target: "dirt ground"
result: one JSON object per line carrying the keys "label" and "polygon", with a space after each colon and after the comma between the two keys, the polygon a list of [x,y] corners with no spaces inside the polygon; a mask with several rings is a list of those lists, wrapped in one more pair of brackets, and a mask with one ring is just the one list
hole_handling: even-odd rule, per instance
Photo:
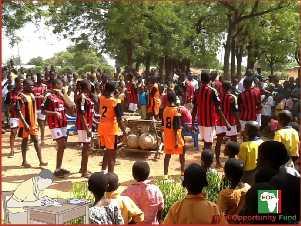
{"label": "dirt ground", "polygon": [[[12,191],[22,182],[34,176],[40,172],[39,163],[32,143],[29,147],[28,156],[28,161],[32,166],[34,168],[25,169],[20,166],[22,160],[20,146],[21,140],[18,138],[15,143],[15,156],[12,158],[7,158],[10,151],[9,138],[9,132],[6,132],[2,137],[2,191]],[[81,176],[78,172],[80,167],[81,155],[80,145],[76,143],[77,139],[77,136],[69,136],[67,149],[66,149],[63,161],[63,167],[71,172],[70,176],[64,179],[55,179],[54,183],[44,193],[50,197],[57,198],[72,198],[72,184],[76,182],[87,181],[87,179],[81,178]],[[163,176],[163,154],[156,161],[154,158],[154,154],[136,153],[132,153],[121,151],[118,155],[117,160],[117,164],[114,172],[118,174],[121,185],[125,186],[132,181],[131,168],[135,160],[147,160],[151,169],[151,177]],[[53,172],[55,169],[56,154],[55,143],[51,138],[49,130],[46,130],[45,144],[42,148],[43,159],[48,162],[47,168]],[[94,151],[90,156],[88,165],[89,171],[94,172],[100,171],[100,163],[102,160],[102,155],[100,152]],[[188,142],[186,144],[186,165],[193,162],[197,162],[200,163],[200,152],[194,150],[192,143]],[[180,165],[177,156],[173,156],[170,163],[169,175],[180,175]],[[224,163],[224,158],[222,154],[222,160]]]}

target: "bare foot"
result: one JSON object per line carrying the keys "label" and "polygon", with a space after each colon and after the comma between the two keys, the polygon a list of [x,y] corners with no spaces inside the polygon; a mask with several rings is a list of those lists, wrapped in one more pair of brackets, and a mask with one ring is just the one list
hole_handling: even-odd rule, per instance
{"label": "bare foot", "polygon": [[31,168],[31,165],[29,163],[25,162],[26,163],[22,163],[22,166],[25,168]]}

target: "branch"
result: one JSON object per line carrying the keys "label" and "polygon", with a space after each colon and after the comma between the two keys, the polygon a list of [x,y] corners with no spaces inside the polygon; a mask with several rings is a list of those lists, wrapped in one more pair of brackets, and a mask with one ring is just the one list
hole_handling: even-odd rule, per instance
{"label": "branch", "polygon": [[256,5],[256,3],[255,3],[251,13],[247,15],[240,17],[237,21],[237,23],[241,22],[243,20],[259,16],[261,16],[268,13],[275,11],[276,11],[285,7],[287,5],[283,5],[281,1],[276,7],[273,7],[264,11],[259,12],[255,13],[254,10],[254,9]]}

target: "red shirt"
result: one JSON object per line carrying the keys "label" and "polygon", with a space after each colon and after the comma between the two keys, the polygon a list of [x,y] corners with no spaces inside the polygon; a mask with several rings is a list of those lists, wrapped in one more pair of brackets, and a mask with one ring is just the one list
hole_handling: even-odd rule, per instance
{"label": "red shirt", "polygon": [[51,89],[49,90],[53,89],[53,80],[48,80],[47,83],[47,89]]}
{"label": "red shirt", "polygon": [[83,114],[87,124],[88,128],[90,129],[92,128],[94,112],[94,103],[91,99],[90,97],[89,97],[85,94],[81,94],[78,99],[76,104],[77,108],[77,112],[76,125],[77,130],[85,130],[84,123],[82,120],[81,115],[82,114]]}
{"label": "red shirt", "polygon": [[238,107],[240,114],[240,119],[244,121],[256,121],[257,117],[257,113],[261,108],[261,98],[260,94],[257,89],[252,88],[247,90],[246,90],[238,96]]}
{"label": "red shirt", "polygon": [[[260,88],[256,87],[252,88],[257,92],[257,96],[258,94],[261,98],[261,95],[264,95],[264,91]],[[255,113],[260,114],[261,113],[262,107],[261,105],[257,108],[257,112]]]}
{"label": "red shirt", "polygon": [[44,96],[47,90],[47,85],[43,84],[39,85],[37,85],[32,89],[34,90],[32,90],[36,100],[37,105],[37,109],[40,110],[41,108],[42,102],[43,104],[44,98],[46,96]]}
{"label": "red shirt", "polygon": [[181,115],[181,121],[182,125],[187,124],[191,124],[192,122],[192,117],[190,112],[186,107],[182,106],[180,107],[179,108]]}
{"label": "red shirt", "polygon": [[134,86],[134,84],[130,83],[126,86],[127,88],[127,93],[126,98],[127,96],[128,103],[132,103],[137,104],[138,102],[138,98],[137,91]]}
{"label": "red shirt", "polygon": [[195,90],[193,85],[192,82],[188,82],[186,86],[185,95],[185,103],[191,103],[193,99],[194,92]]}
{"label": "red shirt", "polygon": [[18,118],[16,107],[17,103],[19,99],[19,95],[20,95],[22,90],[17,90],[15,89],[13,90],[9,92],[8,91],[7,97],[5,101],[5,104],[13,106],[9,108],[9,112],[10,118]]}
{"label": "red shirt", "polygon": [[217,91],[220,99],[222,100],[224,95],[223,83],[219,80],[215,80],[214,83],[214,87]]}
{"label": "red shirt", "polygon": [[[222,103],[222,110],[225,116],[225,117],[230,124],[231,125],[235,125],[238,123],[236,118],[234,114],[234,112],[236,112],[238,111],[237,106],[237,102],[236,98],[233,94],[229,93],[225,93],[224,96]],[[225,124],[223,120],[221,120],[221,124],[225,126]]]}
{"label": "red shirt", "polygon": [[195,96],[194,102],[197,106],[198,117],[198,121],[200,126],[209,127],[216,126],[218,121],[217,106],[221,105],[220,104],[220,101],[216,90],[209,86],[203,83],[199,91]]}
{"label": "red shirt", "polygon": [[48,125],[50,129],[57,128],[62,128],[67,127],[67,118],[65,112],[65,107],[64,100],[60,97],[55,94],[51,93],[47,96],[45,103],[44,104],[44,109],[50,111],[52,111],[60,113],[60,117],[59,117],[56,115],[47,115],[47,119]]}

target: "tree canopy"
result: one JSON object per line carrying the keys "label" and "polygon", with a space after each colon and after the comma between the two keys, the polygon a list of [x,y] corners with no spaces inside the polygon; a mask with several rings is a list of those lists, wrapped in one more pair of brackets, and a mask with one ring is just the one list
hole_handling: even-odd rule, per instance
{"label": "tree canopy", "polygon": [[[187,72],[192,65],[203,68],[215,68],[220,67],[217,57],[217,53],[220,47],[224,47],[224,57],[223,68],[225,77],[229,79],[234,76],[240,76],[242,72],[242,57],[248,57],[248,68],[254,68],[256,62],[261,64],[263,68],[272,71],[283,68],[285,64],[293,61],[300,62],[299,45],[299,35],[300,19],[298,13],[298,2],[291,0],[280,0],[229,1],[225,0],[209,1],[149,1],[145,0],[137,1],[62,1],[51,0],[53,1],[38,1],[26,4],[21,1],[4,2],[4,29],[9,34],[14,34],[14,31],[23,26],[27,21],[33,21],[43,18],[46,24],[52,27],[54,33],[70,39],[78,44],[85,43],[85,47],[94,49],[100,53],[106,53],[116,60],[119,65],[137,69],[142,65],[148,73],[150,66],[158,66],[161,77],[170,76],[174,73],[183,74]],[[82,59],[85,63],[94,64],[99,54],[91,54],[90,58]],[[74,57],[66,54],[66,60]],[[16,15],[13,20],[10,15]],[[78,70],[77,66],[72,66]]]}

